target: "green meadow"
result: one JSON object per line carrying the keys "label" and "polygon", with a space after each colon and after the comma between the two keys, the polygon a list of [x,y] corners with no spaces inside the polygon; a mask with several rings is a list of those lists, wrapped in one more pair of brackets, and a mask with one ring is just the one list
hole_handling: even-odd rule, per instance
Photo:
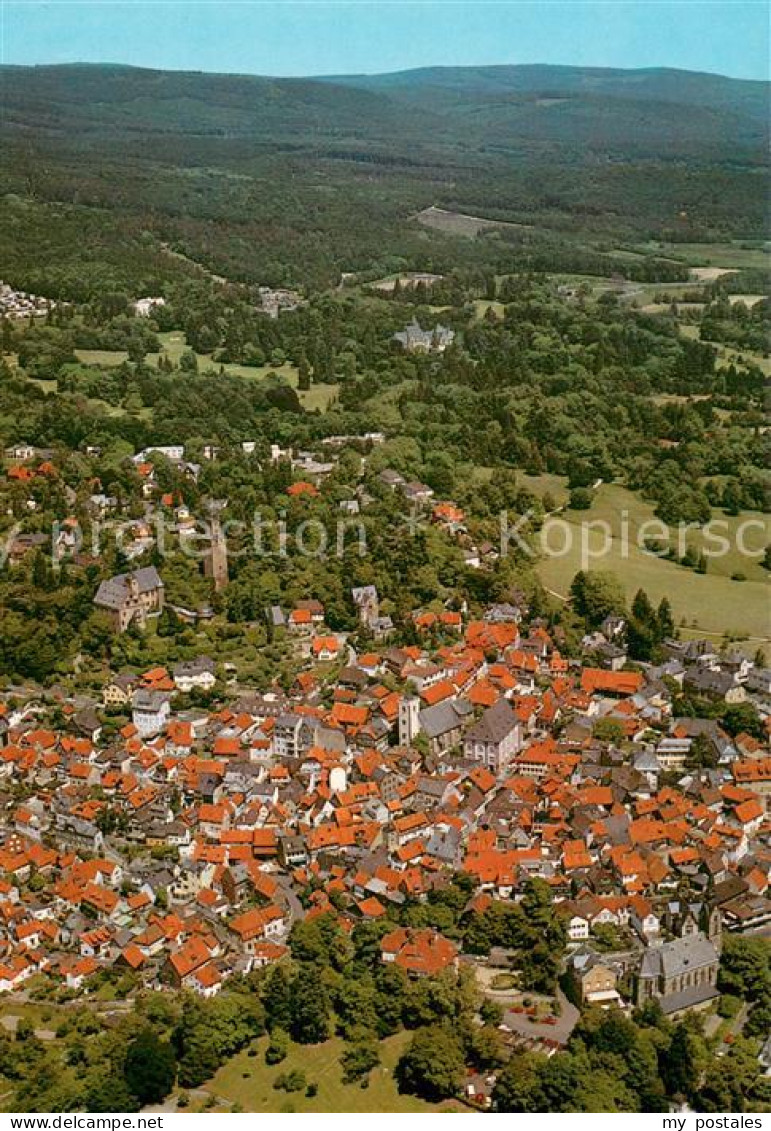
{"label": "green meadow", "polygon": [[[729,541],[729,552],[708,558],[708,572],[703,574],[647,552],[642,546],[645,537],[659,537],[655,519],[653,506],[618,484],[604,484],[597,490],[592,508],[586,511],[565,511],[548,520],[543,538],[551,553],[544,553],[537,568],[545,587],[564,598],[577,571],[582,568],[612,571],[618,576],[630,601],[640,587],[657,603],[665,594],[671,602],[678,622],[690,628],[707,633],[765,639],[771,635],[771,592],[768,573],[760,563],[760,552],[771,540],[771,524],[768,517],[752,511],[730,516],[715,510],[711,528],[672,531],[671,545],[684,553],[687,546],[708,553],[718,548],[717,539],[709,540],[709,530]],[[548,490],[560,503],[566,496],[564,482],[552,476],[523,477],[523,482],[542,495]],[[743,534],[747,553],[742,553],[740,541]],[[743,574],[746,580],[734,580],[736,574]]]}
{"label": "green meadow", "polygon": [[[365,1088],[360,1083],[346,1084],[342,1079],[340,1056],[345,1046],[338,1037],[316,1046],[290,1045],[286,1058],[279,1065],[267,1066],[264,1057],[269,1038],[263,1037],[252,1046],[258,1055],[250,1057],[245,1050],[228,1061],[204,1088],[215,1100],[215,1110],[227,1111],[236,1106],[247,1112],[281,1113],[340,1112],[381,1113],[422,1112],[464,1110],[452,1101],[437,1106],[399,1092],[392,1074],[395,1065],[411,1038],[411,1033],[401,1032],[379,1043],[381,1064],[371,1072]],[[307,1083],[316,1085],[316,1094],[308,1096],[305,1089],[290,1093],[273,1087],[277,1078],[294,1070],[303,1071]],[[194,1101],[189,1110],[197,1110]]]}
{"label": "green meadow", "polygon": [[[277,366],[266,365],[255,367],[226,362],[223,367],[227,373],[247,380],[258,381],[264,380],[268,374],[275,373],[296,389],[298,380],[297,368],[288,363]],[[158,334],[162,347],[161,352],[148,354],[146,360],[149,365],[156,367],[161,356],[167,356],[175,365],[188,348],[183,331],[174,330]],[[307,411],[325,411],[337,396],[338,388],[336,384],[313,384],[309,390],[298,392],[300,402]],[[125,351],[85,350],[76,350],[75,354],[83,364],[99,365],[108,368],[115,367],[126,361],[128,356]],[[200,372],[212,369],[219,371],[220,365],[207,355],[196,353]]]}

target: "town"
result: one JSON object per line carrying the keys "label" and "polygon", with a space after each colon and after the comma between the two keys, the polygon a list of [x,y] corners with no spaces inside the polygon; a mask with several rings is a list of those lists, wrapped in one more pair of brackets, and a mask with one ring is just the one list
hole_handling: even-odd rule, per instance
{"label": "town", "polygon": [[[631,620],[655,624],[661,643],[656,662],[637,662],[629,652],[630,616],[588,609],[585,632],[574,648],[561,625],[514,587],[502,601],[473,605],[459,595],[411,609],[402,624],[374,583],[346,593],[350,628],[339,630],[316,594],[261,609],[263,626],[289,659],[290,678],[252,687],[215,651],[185,652],[177,662],[111,670],[95,695],[86,684],[4,687],[0,723],[0,795],[4,800],[0,893],[3,927],[0,991],[13,1000],[89,1000],[105,984],[214,998],[236,980],[287,962],[297,930],[317,920],[332,920],[345,935],[371,924],[381,960],[417,980],[471,970],[509,1054],[564,1051],[585,1008],[640,1010],[653,1003],[671,1023],[701,1012],[714,1033],[725,994],[720,959],[727,940],[768,937],[771,926],[771,672],[763,660],[703,639],[679,640],[666,602],[657,612],[639,595]],[[190,536],[191,510],[163,486],[170,466],[180,481],[194,483],[201,471],[181,444],[141,450],[130,459],[137,500],[73,492],[74,512],[134,515],[122,570],[96,583],[91,602],[115,642],[159,632],[170,615],[194,643],[230,587],[230,563],[218,505],[197,571],[208,603],[192,610],[169,600],[163,560],[153,557],[152,509],[165,507],[180,545]],[[471,539],[467,517],[454,501],[388,467],[374,477],[384,498],[444,542],[473,570],[490,571],[499,555]],[[313,452],[269,445],[258,466],[282,470],[286,499],[303,508],[322,498],[352,448],[378,453],[385,436],[336,437]],[[9,551],[17,565],[50,554],[57,570],[94,570],[71,517],[52,540],[18,533]],[[496,924],[496,910],[532,900],[535,889],[548,908],[550,931],[527,958]],[[6,479],[13,492],[57,479],[56,452],[18,443],[6,450]],[[469,1075],[463,1092],[475,1105],[490,1106],[496,1070]],[[463,876],[464,900],[444,929],[427,910],[455,887]],[[365,488],[367,456],[356,456],[362,480],[345,509],[363,516],[377,501]],[[689,698],[713,704],[712,718],[681,713]],[[256,459],[255,446],[245,442],[236,459]],[[574,603],[593,601],[576,580]],[[771,1068],[767,1041],[758,1068]]]}

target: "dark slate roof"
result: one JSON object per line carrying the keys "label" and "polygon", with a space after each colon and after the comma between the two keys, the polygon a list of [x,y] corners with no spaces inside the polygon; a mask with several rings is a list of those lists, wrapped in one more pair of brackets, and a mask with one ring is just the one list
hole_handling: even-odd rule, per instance
{"label": "dark slate roof", "polygon": [[469,731],[466,737],[467,741],[490,743],[501,743],[517,725],[518,721],[514,711],[507,699],[500,699],[493,706],[487,709],[479,720]]}
{"label": "dark slate roof", "polygon": [[163,583],[155,567],[150,566],[138,569],[132,573],[120,574],[101,582],[94,599],[94,603],[100,606],[115,609],[120,609],[127,599],[129,592],[129,582],[132,577],[136,580],[140,593],[152,592],[163,587]]}
{"label": "dark slate roof", "polygon": [[470,704],[465,700],[446,700],[433,706],[426,708],[418,713],[421,726],[429,738],[436,738],[451,731],[459,726],[472,710]]}
{"label": "dark slate roof", "polygon": [[689,1009],[719,997],[721,992],[713,985],[705,984],[689,987],[681,992],[664,996],[658,999],[659,1004],[664,1014],[669,1015],[685,1009]]}
{"label": "dark slate roof", "polygon": [[701,933],[694,933],[657,946],[647,948],[643,955],[640,973],[642,977],[660,977],[671,978],[719,962],[719,954],[711,940]]}

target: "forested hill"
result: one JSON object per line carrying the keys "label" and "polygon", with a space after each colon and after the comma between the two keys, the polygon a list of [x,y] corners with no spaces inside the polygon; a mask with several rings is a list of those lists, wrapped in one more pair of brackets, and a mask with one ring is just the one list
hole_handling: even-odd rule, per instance
{"label": "forested hill", "polygon": [[[164,253],[170,247],[220,275],[247,282],[299,283],[312,288],[334,285],[345,271],[389,271],[400,264],[444,273],[464,265],[504,274],[516,252],[519,263],[591,272],[598,264],[584,253],[626,242],[763,239],[766,226],[766,84],[677,71],[625,71],[562,67],[432,68],[392,75],[294,79],[159,71],[122,66],[79,65],[0,68],[0,259],[5,277],[20,287],[63,298],[109,284],[132,292],[159,287],[181,264]],[[430,205],[525,225],[465,241],[421,228],[413,218]],[[560,250],[579,241],[578,256]]]}
{"label": "forested hill", "polygon": [[614,99],[661,102],[707,107],[729,112],[743,111],[761,121],[766,120],[768,108],[768,83],[752,80],[739,80],[714,74],[665,68],[637,69],[633,70],[549,65],[493,65],[480,67],[468,66],[427,67],[397,72],[369,75],[333,76],[324,81],[369,90],[408,94],[415,97],[435,90],[462,96],[500,95],[524,95],[569,97],[602,95]]}
{"label": "forested hill", "polygon": [[589,143],[593,150],[634,153],[656,144],[658,154],[722,153],[727,160],[760,158],[768,112],[768,84],[673,70],[628,71],[550,66],[430,68],[385,75],[298,79],[158,71],[121,66],[69,65],[0,68],[4,132],[50,131],[56,133],[78,130],[97,135],[147,132],[214,135],[229,138],[335,139],[345,135],[400,147],[416,140],[454,144],[461,150],[484,144],[509,147],[542,145],[573,150]]}
{"label": "forested hill", "polygon": [[359,132],[364,136],[387,135],[397,132],[399,108],[377,93],[302,79],[272,79],[263,77],[158,71],[124,66],[78,65],[24,67],[0,66],[4,132],[46,131],[62,136],[77,128],[95,136],[153,133],[188,135],[212,135],[229,138],[283,135],[288,139],[299,134]]}

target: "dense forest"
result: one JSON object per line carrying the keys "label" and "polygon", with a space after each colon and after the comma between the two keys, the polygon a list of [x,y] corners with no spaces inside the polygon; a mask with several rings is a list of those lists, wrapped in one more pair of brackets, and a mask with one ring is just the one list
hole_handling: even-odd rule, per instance
{"label": "dense forest", "polygon": [[[387,270],[389,256],[407,256],[418,269],[442,270],[478,262],[495,271],[511,270],[513,260],[536,267],[544,255],[561,270],[617,240],[704,239],[764,237],[765,84],[671,71],[614,72],[574,68],[475,68],[329,81],[166,73],[124,67],[70,66],[0,69],[4,112],[0,132],[6,156],[0,179],[0,259],[9,281],[30,290],[82,298],[94,286],[119,285],[146,292],[195,267],[167,254],[170,247],[228,279],[321,287],[336,283],[343,271]],[[486,231],[477,240],[453,240],[419,226],[412,217],[431,204],[523,225]]]}

